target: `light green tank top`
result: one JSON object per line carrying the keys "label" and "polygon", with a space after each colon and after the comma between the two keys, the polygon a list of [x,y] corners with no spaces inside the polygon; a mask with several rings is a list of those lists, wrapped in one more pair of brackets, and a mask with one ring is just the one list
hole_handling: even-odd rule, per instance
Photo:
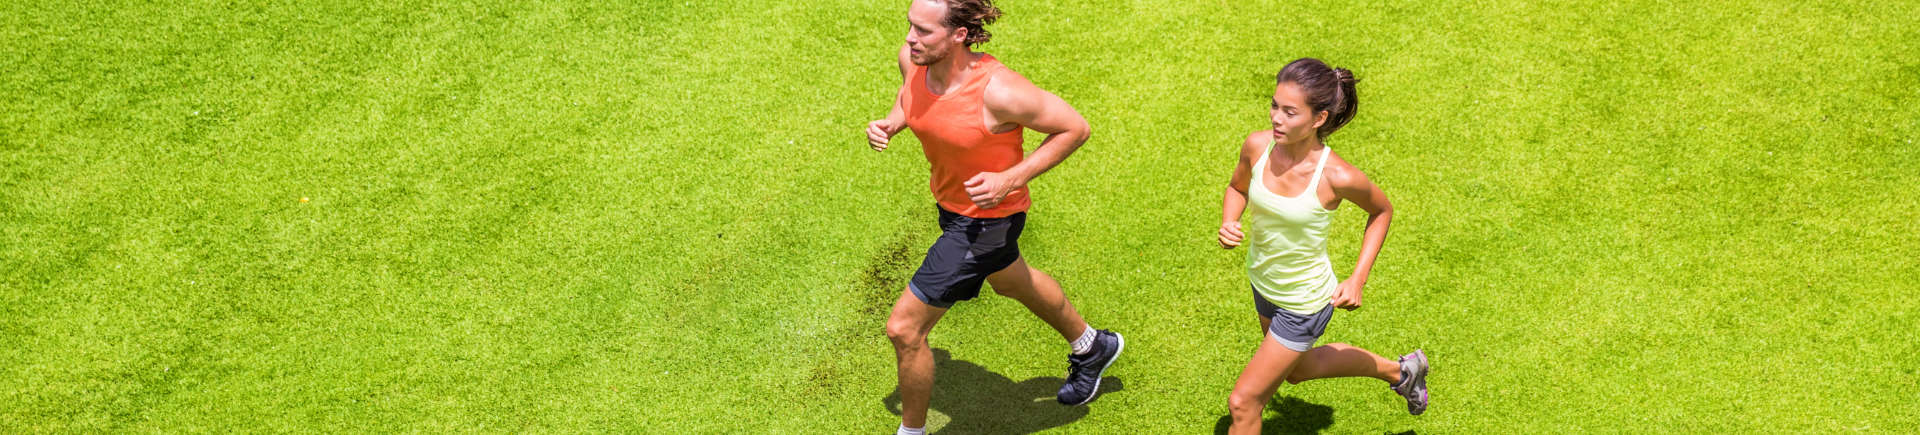
{"label": "light green tank top", "polygon": [[1261,296],[1281,309],[1300,314],[1313,314],[1327,307],[1338,284],[1326,251],[1328,229],[1334,213],[1322,206],[1316,192],[1331,148],[1324,148],[1306,189],[1295,196],[1284,196],[1268,190],[1264,182],[1268,158],[1274,145],[1270,144],[1253,168],[1248,197],[1248,273],[1252,285]]}

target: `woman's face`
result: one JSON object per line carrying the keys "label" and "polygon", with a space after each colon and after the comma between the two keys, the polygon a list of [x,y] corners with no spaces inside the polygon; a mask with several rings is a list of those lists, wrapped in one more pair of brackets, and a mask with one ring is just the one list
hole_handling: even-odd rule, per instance
{"label": "woman's face", "polygon": [[1311,109],[1307,105],[1305,92],[1296,84],[1291,82],[1277,84],[1270,108],[1270,115],[1275,141],[1282,143],[1295,143],[1315,136],[1316,130],[1325,118],[1324,112]]}

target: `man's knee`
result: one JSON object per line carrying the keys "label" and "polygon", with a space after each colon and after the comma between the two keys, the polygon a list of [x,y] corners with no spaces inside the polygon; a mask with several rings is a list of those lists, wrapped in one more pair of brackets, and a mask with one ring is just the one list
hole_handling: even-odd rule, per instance
{"label": "man's knee", "polygon": [[885,329],[888,337],[897,348],[910,348],[924,345],[925,336],[921,331],[921,325],[911,319],[904,316],[895,315],[888,319]]}

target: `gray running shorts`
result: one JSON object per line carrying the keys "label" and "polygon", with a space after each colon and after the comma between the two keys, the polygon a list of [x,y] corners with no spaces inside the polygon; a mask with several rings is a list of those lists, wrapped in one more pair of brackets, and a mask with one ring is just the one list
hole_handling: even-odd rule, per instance
{"label": "gray running shorts", "polygon": [[1272,319],[1267,332],[1288,349],[1304,353],[1311,348],[1323,334],[1334,310],[1331,304],[1310,315],[1303,315],[1282,309],[1268,301],[1254,289],[1253,296],[1257,312],[1260,316]]}

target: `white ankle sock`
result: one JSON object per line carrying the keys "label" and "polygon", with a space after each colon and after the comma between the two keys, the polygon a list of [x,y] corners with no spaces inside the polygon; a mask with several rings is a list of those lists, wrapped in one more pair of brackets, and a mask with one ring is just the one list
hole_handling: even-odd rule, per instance
{"label": "white ankle sock", "polygon": [[925,435],[925,431],[924,427],[918,428],[910,428],[902,424],[897,430],[896,435]]}
{"label": "white ankle sock", "polygon": [[1078,355],[1085,354],[1091,351],[1097,335],[1097,331],[1089,325],[1085,327],[1082,335],[1070,343],[1073,354]]}

